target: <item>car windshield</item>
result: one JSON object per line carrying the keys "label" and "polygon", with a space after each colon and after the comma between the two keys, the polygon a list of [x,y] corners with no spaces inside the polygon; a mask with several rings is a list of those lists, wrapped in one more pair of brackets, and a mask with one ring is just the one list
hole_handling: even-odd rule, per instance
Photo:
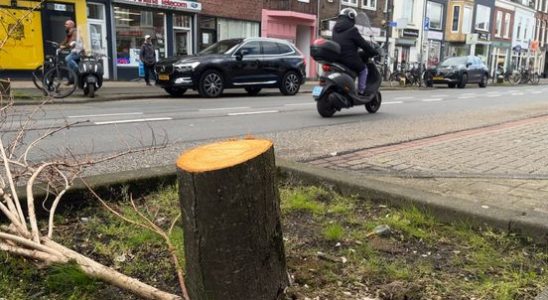
{"label": "car windshield", "polygon": [[242,42],[242,39],[229,39],[231,40],[226,40],[220,41],[203,50],[199,53],[200,55],[219,54],[227,54],[232,51],[235,47],[236,46]]}
{"label": "car windshield", "polygon": [[441,63],[441,66],[445,67],[452,66],[465,65],[467,61],[467,57],[453,57],[447,59]]}

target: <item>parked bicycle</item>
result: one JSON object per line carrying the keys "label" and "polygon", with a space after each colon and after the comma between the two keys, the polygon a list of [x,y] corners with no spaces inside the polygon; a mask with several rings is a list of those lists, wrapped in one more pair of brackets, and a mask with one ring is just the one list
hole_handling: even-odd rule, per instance
{"label": "parked bicycle", "polygon": [[497,70],[497,78],[501,78],[504,83],[504,81],[510,83],[511,85],[515,85],[519,83],[521,79],[521,75],[520,72],[513,70],[515,71],[510,70],[506,71],[501,67],[500,66]]}
{"label": "parked bicycle", "polygon": [[55,98],[62,98],[70,96],[76,89],[78,85],[78,75],[66,65],[64,59],[60,58],[63,56],[63,50],[59,48],[59,43],[48,41],[56,50],[56,53],[54,57],[47,58],[41,69],[38,67],[33,75],[33,81],[43,74],[41,91],[42,90],[49,95]]}
{"label": "parked bicycle", "polygon": [[529,83],[533,85],[538,85],[540,81],[540,75],[529,69],[522,69],[520,73],[520,78],[519,83],[521,84],[525,84]]}

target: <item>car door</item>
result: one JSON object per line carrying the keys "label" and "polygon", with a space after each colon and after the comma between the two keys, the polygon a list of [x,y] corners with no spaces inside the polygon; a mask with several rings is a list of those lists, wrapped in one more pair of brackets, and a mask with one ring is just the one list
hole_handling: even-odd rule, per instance
{"label": "car door", "polygon": [[261,65],[265,73],[265,77],[263,79],[264,82],[270,84],[276,83],[279,79],[280,75],[283,61],[283,57],[281,57],[280,48],[277,42],[270,41],[262,41],[263,56]]}
{"label": "car door", "polygon": [[232,56],[232,67],[230,71],[233,83],[236,86],[243,86],[260,81],[259,79],[265,75],[261,68],[262,52],[260,41],[250,41],[244,43]]}

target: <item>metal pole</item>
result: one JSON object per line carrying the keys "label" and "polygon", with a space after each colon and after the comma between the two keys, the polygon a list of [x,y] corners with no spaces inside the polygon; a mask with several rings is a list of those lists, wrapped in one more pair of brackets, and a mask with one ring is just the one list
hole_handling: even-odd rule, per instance
{"label": "metal pole", "polygon": [[425,27],[425,20],[427,12],[427,4],[428,0],[424,0],[423,7],[423,12],[421,22],[422,32],[420,42],[420,52],[419,73],[419,87],[422,87],[423,82],[422,73],[424,49],[423,48],[424,40],[424,36],[426,32]]}
{"label": "metal pole", "polygon": [[392,4],[390,0],[386,0],[387,2],[387,10],[385,16],[386,23],[385,42],[384,46],[385,50],[384,65],[384,72],[383,76],[385,80],[388,80],[387,76],[388,74],[388,67],[389,45],[389,38],[391,34],[392,29],[389,25],[392,19],[391,14],[393,9]]}

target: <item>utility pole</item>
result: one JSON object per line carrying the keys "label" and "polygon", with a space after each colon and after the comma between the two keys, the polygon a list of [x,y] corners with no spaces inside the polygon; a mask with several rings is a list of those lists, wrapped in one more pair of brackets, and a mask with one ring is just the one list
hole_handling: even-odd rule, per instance
{"label": "utility pole", "polygon": [[386,29],[385,36],[385,42],[384,46],[385,50],[384,65],[384,72],[383,77],[387,80],[388,80],[387,76],[388,74],[389,48],[389,39],[392,31],[392,27],[390,25],[392,18],[393,5],[390,0],[386,0],[387,4],[386,5],[387,8],[385,14],[385,25]]}
{"label": "utility pole", "polygon": [[423,8],[423,12],[421,21],[422,31],[420,42],[420,52],[419,73],[419,86],[423,87],[422,86],[423,82],[423,75],[422,77],[423,70],[424,50],[424,35],[427,34],[426,26],[427,10],[427,6],[428,0],[424,0]]}

